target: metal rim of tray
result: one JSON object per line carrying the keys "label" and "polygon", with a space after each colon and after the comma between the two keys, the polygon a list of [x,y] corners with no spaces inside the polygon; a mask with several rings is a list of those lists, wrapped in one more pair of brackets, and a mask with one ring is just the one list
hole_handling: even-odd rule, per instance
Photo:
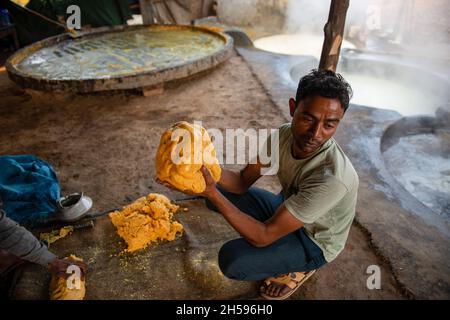
{"label": "metal rim of tray", "polygon": [[87,32],[81,34],[77,39],[90,37],[95,37],[102,34],[142,29],[151,28],[166,30],[191,30],[205,32],[219,38],[224,42],[224,46],[218,51],[214,53],[198,59],[194,61],[177,66],[172,67],[140,72],[131,75],[119,76],[113,76],[109,78],[99,78],[76,80],[53,80],[42,77],[33,76],[23,72],[16,67],[21,61],[31,54],[43,48],[68,40],[73,39],[68,33],[47,38],[32,44],[21,49],[12,55],[7,61],[5,65],[9,78],[16,83],[25,88],[48,91],[63,91],[68,90],[82,93],[99,91],[132,89],[150,87],[158,85],[162,83],[174,80],[182,79],[214,67],[225,61],[230,57],[233,47],[233,39],[225,33],[221,33],[204,27],[185,25],[139,25],[135,26],[119,25],[121,26],[103,27],[92,29]]}

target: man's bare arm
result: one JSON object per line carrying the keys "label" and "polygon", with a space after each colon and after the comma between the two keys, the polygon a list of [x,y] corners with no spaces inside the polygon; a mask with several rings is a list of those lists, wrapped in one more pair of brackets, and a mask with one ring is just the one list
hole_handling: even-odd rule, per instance
{"label": "man's bare arm", "polygon": [[255,164],[247,164],[247,166],[239,172],[234,171],[226,169],[222,169],[222,172],[220,180],[218,184],[227,191],[237,194],[242,194],[246,192],[250,186],[252,186],[261,176],[261,168],[266,167],[266,165],[262,165],[259,161]]}
{"label": "man's bare arm", "polygon": [[276,213],[268,220],[264,222],[260,222],[247,214],[242,212],[236,207],[216,188],[216,184],[208,169],[204,165],[201,169],[206,183],[205,191],[199,194],[184,192],[191,195],[200,195],[208,199],[217,209],[234,229],[251,244],[257,247],[262,247],[267,246],[282,237],[302,227],[304,223],[293,216],[282,203]]}
{"label": "man's bare arm", "polygon": [[284,236],[300,228],[305,224],[296,218],[288,211],[284,205],[280,206],[275,214],[270,219],[265,222],[261,222],[242,212],[226,199],[217,189],[206,195],[207,197],[234,229],[251,244],[257,247],[265,247]]}

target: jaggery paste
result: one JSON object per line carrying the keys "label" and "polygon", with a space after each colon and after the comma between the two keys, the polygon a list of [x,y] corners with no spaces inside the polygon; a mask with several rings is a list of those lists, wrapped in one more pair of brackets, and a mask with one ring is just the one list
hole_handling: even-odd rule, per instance
{"label": "jaggery paste", "polygon": [[110,219],[116,228],[118,235],[124,239],[128,246],[126,252],[132,252],[145,248],[152,243],[164,240],[173,241],[177,235],[182,233],[183,227],[180,223],[172,220],[174,214],[179,207],[171,203],[169,199],[161,194],[152,193],[147,196],[140,198],[131,204],[125,207],[120,211],[115,211],[109,214]]}

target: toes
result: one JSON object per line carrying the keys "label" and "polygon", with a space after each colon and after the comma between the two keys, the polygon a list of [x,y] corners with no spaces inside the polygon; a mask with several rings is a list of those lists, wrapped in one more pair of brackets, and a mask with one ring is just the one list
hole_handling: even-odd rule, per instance
{"label": "toes", "polygon": [[291,290],[288,286],[280,284],[275,283],[271,283],[269,284],[262,284],[260,287],[260,292],[272,297],[278,297],[286,294]]}
{"label": "toes", "polygon": [[271,284],[267,291],[267,293],[271,296],[273,296],[273,294],[275,286],[274,284]]}
{"label": "toes", "polygon": [[279,293],[279,295],[284,295],[288,293],[288,292],[292,290],[292,289],[287,286],[283,286],[283,289],[282,287]]}
{"label": "toes", "polygon": [[278,296],[279,286],[278,284],[274,284],[272,287],[272,289],[270,293],[271,296],[276,297]]}
{"label": "toes", "polygon": [[273,283],[268,286],[262,285],[260,288],[260,292],[272,297],[279,297],[279,296],[287,294],[291,289],[288,287],[284,285],[276,284]]}
{"label": "toes", "polygon": [[281,289],[282,291],[282,286],[277,286],[274,291],[274,296],[279,297],[280,295]]}
{"label": "toes", "polygon": [[271,285],[271,287],[269,289],[269,295],[273,297],[274,295],[275,289],[275,285]]}

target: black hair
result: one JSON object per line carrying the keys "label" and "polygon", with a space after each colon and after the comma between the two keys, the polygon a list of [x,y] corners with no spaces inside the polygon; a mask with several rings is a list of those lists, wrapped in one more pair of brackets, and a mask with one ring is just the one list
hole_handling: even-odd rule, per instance
{"label": "black hair", "polygon": [[308,74],[302,77],[299,82],[296,95],[296,102],[297,104],[302,100],[309,96],[315,95],[319,95],[326,98],[339,99],[339,100],[345,113],[349,105],[349,101],[353,94],[352,88],[339,73],[336,73],[330,70],[320,70],[314,69]]}

